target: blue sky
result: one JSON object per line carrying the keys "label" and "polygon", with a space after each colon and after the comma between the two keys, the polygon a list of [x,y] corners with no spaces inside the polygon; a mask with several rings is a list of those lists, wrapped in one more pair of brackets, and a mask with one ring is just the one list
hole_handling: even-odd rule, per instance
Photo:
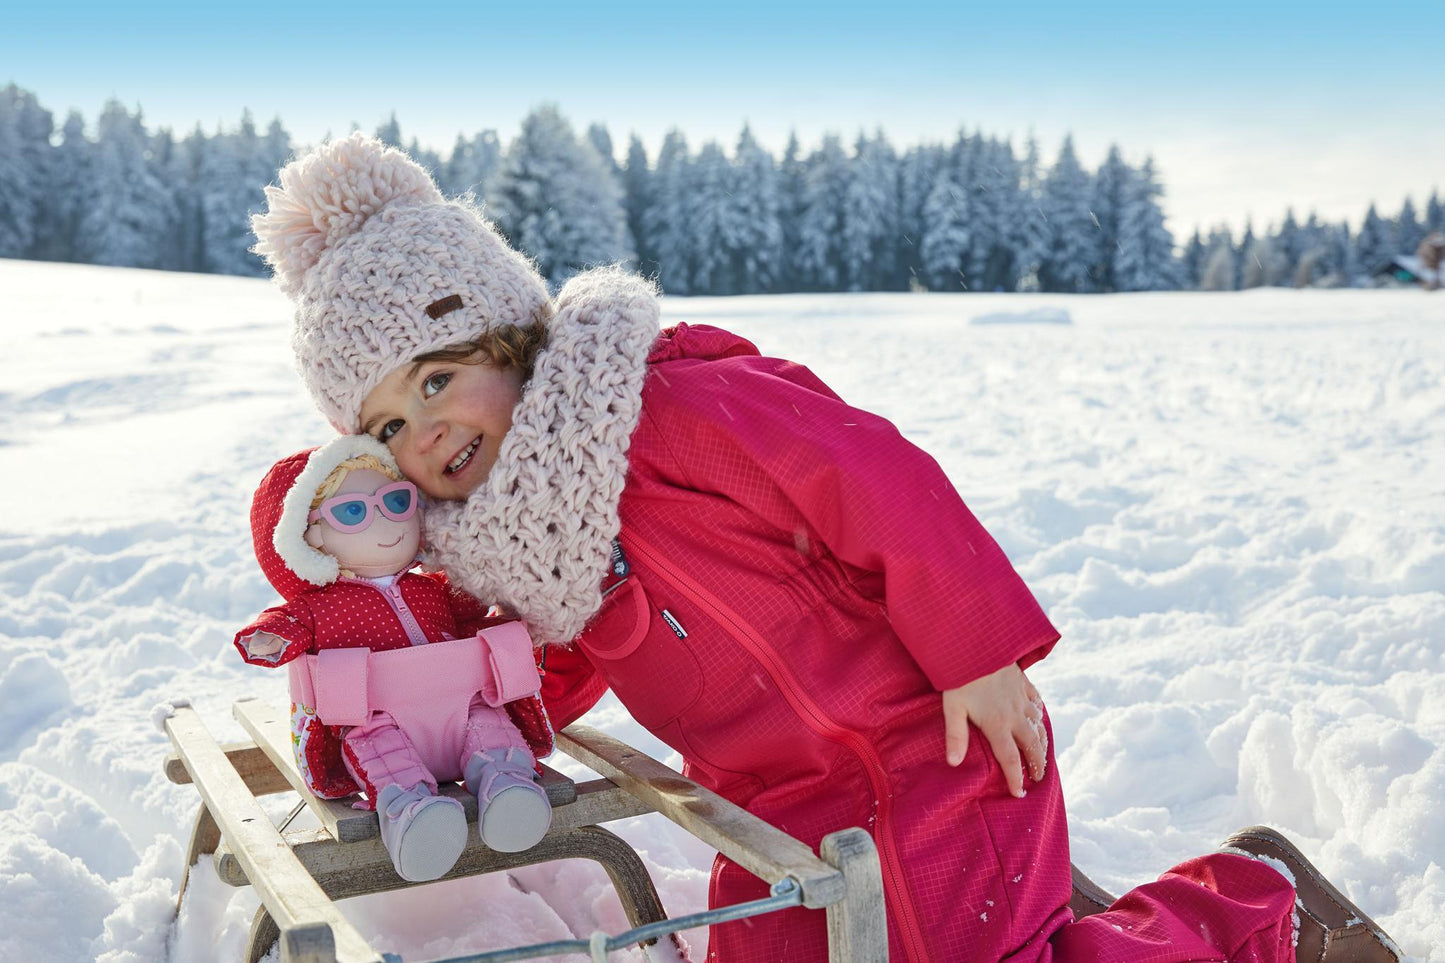
{"label": "blue sky", "polygon": [[846,137],[881,127],[897,147],[952,138],[961,126],[1022,141],[1032,130],[1048,162],[1070,131],[1086,164],[1096,165],[1112,141],[1135,163],[1152,153],[1162,173],[1172,229],[1183,235],[1198,224],[1278,221],[1287,205],[1357,222],[1372,199],[1393,212],[1408,192],[1421,206],[1433,187],[1445,189],[1445,92],[1439,83],[1445,40],[1445,6],[1439,3],[1170,3],[810,3],[657,3],[435,4],[420,9],[393,3],[50,3],[9,4],[0,36],[0,80],[28,88],[60,119],[73,107],[92,122],[108,97],[143,108],[149,126],[233,128],[245,106],[263,123],[278,115],[299,143],[382,122],[394,109],[406,136],[446,152],[458,134],[492,126],[508,141],[528,108],[554,101],[579,129],[602,120],[620,145],[635,131],[653,152],[670,126],[684,130],[694,148],[710,138],[731,146],[744,123],[778,153],[793,129],[809,147],[829,131]]}

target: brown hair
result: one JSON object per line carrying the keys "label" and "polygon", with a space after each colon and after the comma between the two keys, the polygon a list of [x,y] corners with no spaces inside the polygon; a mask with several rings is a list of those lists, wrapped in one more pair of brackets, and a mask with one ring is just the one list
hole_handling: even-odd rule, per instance
{"label": "brown hair", "polygon": [[413,359],[413,364],[418,365],[430,362],[490,363],[504,368],[513,367],[520,369],[525,380],[531,377],[537,353],[545,346],[551,313],[550,304],[544,304],[534,313],[532,322],[524,325],[500,325],[468,341],[424,353]]}

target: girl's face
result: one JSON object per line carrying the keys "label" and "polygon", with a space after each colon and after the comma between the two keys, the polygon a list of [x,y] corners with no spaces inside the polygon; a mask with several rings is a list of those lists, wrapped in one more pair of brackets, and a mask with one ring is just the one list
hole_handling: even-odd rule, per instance
{"label": "girl's face", "polygon": [[[369,508],[368,523],[362,530],[347,532],[334,527],[324,516],[308,523],[305,537],[308,544],[336,558],[341,567],[362,576],[374,578],[399,573],[411,567],[420,545],[420,513],[414,511],[402,522],[387,517],[373,505]],[[336,496],[356,494],[373,495],[377,490],[393,484],[393,480],[377,471],[366,469],[356,469],[348,472],[338,487]]]}
{"label": "girl's face", "polygon": [[388,444],[403,474],[432,499],[462,500],[486,479],[497,457],[503,438],[511,427],[513,411],[521,397],[522,370],[485,363],[436,361],[404,366],[392,372],[369,393],[361,408],[361,429]]}

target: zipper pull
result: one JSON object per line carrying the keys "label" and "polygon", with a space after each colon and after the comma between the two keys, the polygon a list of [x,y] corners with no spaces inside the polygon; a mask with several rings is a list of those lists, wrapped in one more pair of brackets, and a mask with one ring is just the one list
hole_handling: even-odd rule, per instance
{"label": "zipper pull", "polygon": [[614,538],[609,563],[610,569],[613,575],[618,578],[624,578],[630,573],[630,566],[621,547],[619,539]]}

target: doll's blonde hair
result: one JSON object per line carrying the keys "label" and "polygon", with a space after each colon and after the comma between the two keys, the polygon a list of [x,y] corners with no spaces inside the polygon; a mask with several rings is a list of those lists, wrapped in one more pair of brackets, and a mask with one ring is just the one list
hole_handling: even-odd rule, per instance
{"label": "doll's blonde hair", "polygon": [[395,481],[403,481],[403,476],[395,467],[384,462],[373,454],[360,454],[347,459],[334,467],[317,489],[311,501],[310,508],[314,511],[327,499],[336,493],[347,474],[355,470],[371,470],[376,471]]}

